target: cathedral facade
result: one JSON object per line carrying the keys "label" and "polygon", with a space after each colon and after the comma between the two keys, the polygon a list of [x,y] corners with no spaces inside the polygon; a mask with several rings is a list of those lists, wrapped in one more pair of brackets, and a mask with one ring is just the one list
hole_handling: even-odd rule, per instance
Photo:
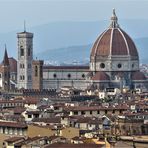
{"label": "cathedral facade", "polygon": [[92,87],[98,89],[104,89],[108,87],[121,88],[126,87],[130,88],[143,87],[148,87],[148,82],[145,77],[143,73],[139,71],[139,57],[137,49],[133,41],[129,35],[119,27],[118,20],[114,9],[111,18],[111,22],[108,28],[98,37],[93,46],[91,50],[90,57],[90,66],[52,66],[44,65],[43,60],[33,60],[33,34],[25,31],[17,34],[18,40],[18,51],[17,74],[17,88],[34,89],[58,89],[64,86],[73,87],[79,89],[86,89]]}

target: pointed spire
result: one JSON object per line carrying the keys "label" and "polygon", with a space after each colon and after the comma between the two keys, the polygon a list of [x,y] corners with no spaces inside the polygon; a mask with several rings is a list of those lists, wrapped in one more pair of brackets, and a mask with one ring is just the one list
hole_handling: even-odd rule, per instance
{"label": "pointed spire", "polygon": [[9,65],[9,61],[7,52],[6,43],[5,45],[5,51],[3,60],[2,64],[5,66],[8,66]]}
{"label": "pointed spire", "polygon": [[116,17],[115,9],[113,9],[113,12],[111,17],[111,21],[110,28],[118,28],[119,27],[118,20],[117,15]]}
{"label": "pointed spire", "polygon": [[24,32],[26,32],[26,21],[24,19]]}

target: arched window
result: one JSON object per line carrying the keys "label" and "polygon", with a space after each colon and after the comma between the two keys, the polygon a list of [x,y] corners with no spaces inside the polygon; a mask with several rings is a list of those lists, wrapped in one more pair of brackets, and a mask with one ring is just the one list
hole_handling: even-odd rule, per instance
{"label": "arched window", "polygon": [[20,56],[24,56],[24,49],[21,45],[20,50]]}
{"label": "arched window", "polygon": [[35,66],[35,75],[37,78],[38,74],[38,68],[39,67]]}

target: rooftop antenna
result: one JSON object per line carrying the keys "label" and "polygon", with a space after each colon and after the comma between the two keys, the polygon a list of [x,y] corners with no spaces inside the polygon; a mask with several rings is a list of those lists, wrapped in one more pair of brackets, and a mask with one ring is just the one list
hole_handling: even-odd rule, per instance
{"label": "rooftop antenna", "polygon": [[24,32],[26,32],[26,21],[24,19]]}

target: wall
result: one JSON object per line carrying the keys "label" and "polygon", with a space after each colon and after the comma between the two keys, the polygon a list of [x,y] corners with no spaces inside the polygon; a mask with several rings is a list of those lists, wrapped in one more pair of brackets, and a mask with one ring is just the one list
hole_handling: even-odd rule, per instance
{"label": "wall", "polygon": [[31,137],[40,136],[38,135],[43,136],[51,136],[55,134],[55,132],[53,131],[48,127],[39,126],[35,125],[28,125],[27,136]]}

